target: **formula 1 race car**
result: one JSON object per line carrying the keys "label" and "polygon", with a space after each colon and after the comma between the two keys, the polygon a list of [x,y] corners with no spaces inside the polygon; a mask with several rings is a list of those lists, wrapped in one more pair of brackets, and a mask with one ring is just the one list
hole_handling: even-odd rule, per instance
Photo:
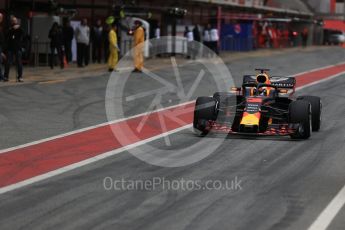
{"label": "formula 1 race car", "polygon": [[242,87],[236,88],[232,88],[230,92],[217,92],[211,97],[197,97],[194,113],[193,127],[200,135],[204,136],[211,131],[232,134],[257,135],[260,136],[289,136],[293,139],[308,139],[311,135],[312,131],[316,132],[320,130],[321,122],[321,112],[322,108],[321,99],[315,96],[306,96],[294,97],[296,82],[295,77],[270,77],[268,74],[269,69],[255,69],[260,72],[256,75],[244,75]]}

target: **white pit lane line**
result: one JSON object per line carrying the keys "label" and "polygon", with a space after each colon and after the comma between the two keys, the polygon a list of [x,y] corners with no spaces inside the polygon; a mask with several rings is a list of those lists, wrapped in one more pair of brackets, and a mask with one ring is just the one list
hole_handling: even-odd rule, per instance
{"label": "white pit lane line", "polygon": [[333,199],[329,204],[321,213],[313,223],[308,229],[309,230],[326,230],[329,226],[333,220],[345,204],[345,185],[340,191]]}

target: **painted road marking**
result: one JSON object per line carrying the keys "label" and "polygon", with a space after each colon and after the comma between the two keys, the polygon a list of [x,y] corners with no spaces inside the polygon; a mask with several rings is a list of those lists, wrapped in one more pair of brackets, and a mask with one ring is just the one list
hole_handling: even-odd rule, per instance
{"label": "painted road marking", "polygon": [[[0,155],[0,187],[4,187],[63,167],[72,164],[88,159],[113,150],[145,140],[163,133],[160,126],[156,126],[159,122],[160,117],[166,117],[166,130],[169,132],[192,123],[192,119],[194,104],[192,103],[183,106],[179,106],[172,109],[168,109],[148,114],[149,122],[145,123],[141,131],[137,131],[136,127],[141,123],[142,116],[137,117],[127,120],[127,119],[113,124],[92,129],[87,131],[74,134],[65,137],[18,149]],[[112,130],[129,130],[134,134],[120,133],[115,138]],[[169,119],[169,116],[178,119],[185,123],[182,126],[180,122]]]}
{"label": "painted road marking", "polygon": [[332,75],[329,77],[325,79],[318,80],[314,82],[312,82],[306,85],[298,87],[299,90],[313,86],[317,84],[321,84],[322,83],[333,79],[338,77],[345,74],[343,73],[345,72],[340,72],[340,73],[333,75]]}
{"label": "painted road marking", "polygon": [[64,167],[49,172],[41,175],[36,176],[32,178],[7,186],[0,189],[0,194],[2,194],[34,183],[50,178],[86,165],[96,162],[101,160],[121,153],[148,143],[161,138],[167,135],[170,135],[192,127],[192,123],[188,125],[184,126],[165,133],[160,134],[150,138],[116,149],[96,156]]}
{"label": "painted road marking", "polygon": [[40,84],[42,85],[45,84],[50,84],[61,83],[66,82],[66,79],[62,79],[58,80],[56,80],[42,81],[37,83]]}
{"label": "painted road marking", "polygon": [[309,230],[325,230],[328,228],[332,221],[336,216],[344,205],[345,203],[345,185],[329,204],[321,213],[313,223],[308,229]]}
{"label": "painted road marking", "polygon": [[87,127],[62,134],[32,142],[13,147],[8,148],[6,149],[0,150],[0,154],[6,153],[12,151],[23,148],[35,145],[46,142],[65,137],[75,134],[76,134],[90,130],[101,127],[106,126],[134,118],[146,116],[150,114],[155,112],[159,112],[164,110],[173,109],[177,107],[184,106],[194,103],[194,101],[190,101],[183,103],[167,107],[166,107],[152,111],[147,112],[139,114],[124,118],[119,119],[109,122],[102,123],[97,125]]}
{"label": "painted road marking", "polygon": [[295,77],[301,75],[307,74],[308,73],[315,72],[321,70],[328,69],[326,68],[331,68],[337,66],[339,66],[345,64],[345,62],[341,62],[334,64],[325,66],[312,69],[298,73],[294,75],[289,76],[291,77]]}
{"label": "painted road marking", "polygon": [[344,73],[345,64],[341,64],[335,66],[324,69],[320,69],[316,71],[308,72],[307,72],[303,74],[299,74],[295,76],[297,80],[296,86],[298,87],[302,86],[322,80],[326,79],[331,76],[336,76],[334,75],[340,74],[340,76],[343,71]]}
{"label": "painted road marking", "polygon": [[[159,119],[158,115],[165,114],[170,116],[175,113],[180,119],[186,123],[183,129],[187,128],[192,121],[192,113],[194,106],[194,102],[187,102],[182,105],[177,105],[155,111],[137,115],[129,118],[124,118],[119,120],[90,127],[65,134],[4,150],[0,151],[0,190],[0,194],[22,187],[77,168],[104,158],[100,157],[106,153],[112,155],[117,154],[118,149],[125,148],[132,145],[137,146],[136,143],[147,143],[151,141],[151,138],[159,138],[167,135],[167,133],[162,133],[161,127],[152,127],[146,124],[143,132],[139,133],[133,128],[134,137],[126,137],[128,142],[124,145],[119,143],[114,137],[110,127],[120,128],[128,123],[130,127],[136,127],[140,121],[143,115],[149,115],[153,121]],[[314,71],[308,71],[309,80],[302,74],[297,74],[297,80],[301,79],[298,90],[302,87],[317,81],[321,82],[324,79],[332,78],[331,74],[335,72],[335,68],[339,73],[345,73],[345,64],[341,64],[336,66],[326,67],[327,72],[323,69]],[[169,121],[167,131],[174,133],[182,130],[181,125],[175,121]],[[319,74],[321,70],[323,75]]]}

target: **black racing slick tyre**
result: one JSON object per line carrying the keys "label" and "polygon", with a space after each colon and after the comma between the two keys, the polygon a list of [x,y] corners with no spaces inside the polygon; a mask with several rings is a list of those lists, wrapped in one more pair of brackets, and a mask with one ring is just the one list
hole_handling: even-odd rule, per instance
{"label": "black racing slick tyre", "polygon": [[321,127],[322,117],[322,106],[321,99],[320,97],[312,96],[300,96],[302,97],[298,97],[297,100],[303,100],[307,101],[311,104],[312,110],[312,130],[313,132],[317,132],[319,131]]}
{"label": "black racing slick tyre", "polygon": [[299,100],[292,102],[289,106],[289,123],[294,124],[298,124],[298,127],[295,133],[290,135],[292,139],[307,139],[311,136],[312,130],[312,112],[311,105],[308,101],[304,100]]}
{"label": "black racing slick tyre", "polygon": [[238,99],[236,94],[227,92],[216,92],[213,96],[213,97],[217,102],[217,121],[220,122],[227,123],[231,122],[231,127],[233,131],[237,131],[239,127],[240,122],[240,118],[237,114],[237,107]]}
{"label": "black racing slick tyre", "polygon": [[214,98],[210,97],[198,97],[196,101],[194,113],[193,123],[193,127],[196,132],[202,134],[200,135],[205,135],[210,131],[208,130],[207,129],[207,125],[208,121],[215,121],[216,117],[216,101]]}

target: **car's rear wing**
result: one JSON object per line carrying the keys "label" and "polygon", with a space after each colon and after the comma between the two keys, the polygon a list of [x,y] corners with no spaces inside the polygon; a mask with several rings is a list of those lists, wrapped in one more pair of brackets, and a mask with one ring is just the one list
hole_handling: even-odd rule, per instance
{"label": "car's rear wing", "polygon": [[[292,89],[295,87],[296,83],[296,79],[293,77],[276,76],[272,76],[271,78],[270,76],[271,85],[273,85],[277,87],[277,88],[286,89]],[[249,84],[256,83],[256,75],[244,75],[243,78],[243,84]]]}

